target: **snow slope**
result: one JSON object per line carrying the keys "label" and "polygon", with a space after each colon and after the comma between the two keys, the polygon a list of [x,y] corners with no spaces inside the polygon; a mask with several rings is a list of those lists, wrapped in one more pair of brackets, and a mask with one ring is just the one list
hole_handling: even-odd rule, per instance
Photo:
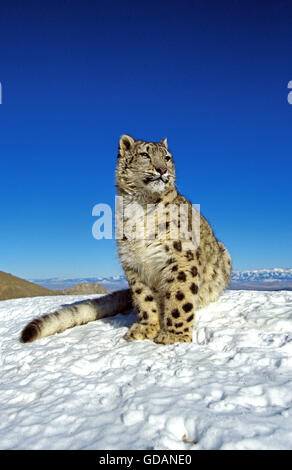
{"label": "snow slope", "polygon": [[[82,299],[84,296],[41,297],[0,301],[1,368],[0,403],[0,448],[5,449],[278,449],[292,449],[292,292],[226,291],[217,303],[212,304],[198,313],[193,343],[159,346],[150,341],[127,343],[122,337],[135,318],[134,314],[93,322],[29,344],[21,344],[18,339],[21,328],[33,317],[55,309],[63,304]],[[197,442],[189,445],[185,440]]]}

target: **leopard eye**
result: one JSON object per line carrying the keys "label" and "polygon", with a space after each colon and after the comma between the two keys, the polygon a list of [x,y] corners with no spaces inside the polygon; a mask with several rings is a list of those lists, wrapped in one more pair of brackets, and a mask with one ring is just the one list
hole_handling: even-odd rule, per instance
{"label": "leopard eye", "polygon": [[150,158],[150,155],[147,153],[143,152],[141,153],[140,154],[140,155],[145,157]]}
{"label": "leopard eye", "polygon": [[165,159],[167,161],[171,160],[170,159],[170,156],[166,156]]}

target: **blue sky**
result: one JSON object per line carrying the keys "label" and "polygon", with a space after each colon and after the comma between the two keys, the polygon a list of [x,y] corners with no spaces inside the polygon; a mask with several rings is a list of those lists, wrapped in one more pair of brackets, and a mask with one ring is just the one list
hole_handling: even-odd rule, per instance
{"label": "blue sky", "polygon": [[113,205],[115,196],[114,177],[118,140],[123,133],[147,140],[167,138],[176,163],[178,189],[193,202],[201,205],[201,211],[211,223],[216,235],[226,244],[232,254],[234,269],[249,269],[292,266],[291,236],[292,106],[287,102],[288,83],[292,78],[292,3],[288,1],[184,1],[68,1],[2,2],[0,21],[0,81],[2,85],[2,103],[0,107],[0,269],[25,278],[60,276],[90,276],[121,273],[114,240],[96,241],[90,231],[95,220],[91,214],[94,205],[101,202]]}

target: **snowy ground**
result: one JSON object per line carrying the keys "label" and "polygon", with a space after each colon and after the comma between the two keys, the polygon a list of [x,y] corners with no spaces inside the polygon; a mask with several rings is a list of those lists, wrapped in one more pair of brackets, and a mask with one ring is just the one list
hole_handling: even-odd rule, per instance
{"label": "snowy ground", "polygon": [[160,346],[148,341],[128,343],[122,338],[128,327],[134,320],[134,314],[93,322],[29,344],[21,344],[18,338],[22,327],[33,317],[54,310],[62,304],[82,299],[84,296],[43,297],[0,301],[1,368],[0,401],[0,449],[172,449],[292,449],[292,292],[227,291],[218,302],[199,312],[193,343]]}

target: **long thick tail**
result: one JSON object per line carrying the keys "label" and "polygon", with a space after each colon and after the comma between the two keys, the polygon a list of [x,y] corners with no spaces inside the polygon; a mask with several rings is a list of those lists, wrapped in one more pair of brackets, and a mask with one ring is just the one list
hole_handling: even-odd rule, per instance
{"label": "long thick tail", "polygon": [[132,307],[132,301],[130,289],[127,289],[114,292],[110,294],[94,299],[74,304],[33,320],[22,330],[20,341],[24,343],[31,342],[37,339],[59,333],[69,328],[87,323],[91,321],[113,316],[119,313],[127,313]]}

